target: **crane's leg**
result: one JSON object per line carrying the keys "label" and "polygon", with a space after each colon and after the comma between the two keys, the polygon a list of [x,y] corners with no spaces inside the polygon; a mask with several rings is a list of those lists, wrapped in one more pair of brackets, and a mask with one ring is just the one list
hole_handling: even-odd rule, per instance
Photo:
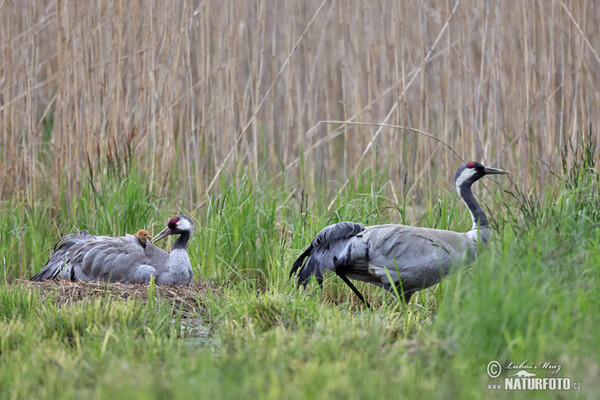
{"label": "crane's leg", "polygon": [[401,292],[399,290],[399,293],[401,293],[401,301],[407,306],[410,300],[413,293],[414,292]]}
{"label": "crane's leg", "polygon": [[[367,308],[371,308],[369,303],[365,300],[363,296],[347,277],[345,273],[345,268],[344,261],[340,261],[337,257],[333,257],[334,270],[337,276],[339,276],[351,289],[366,306]],[[350,254],[350,247],[348,247],[348,257]]]}
{"label": "crane's leg", "polygon": [[366,307],[370,309],[371,307],[369,303],[365,300],[363,296],[358,290],[346,276],[345,274],[341,272],[336,269],[336,273],[352,290],[358,297],[366,306]]}
{"label": "crane's leg", "polygon": [[395,292],[394,289],[391,285],[388,290],[392,295],[396,296],[396,292],[397,290],[397,293],[399,297],[398,300],[406,306],[407,306],[414,292],[411,290],[404,290],[401,283],[397,283],[395,286],[396,290]]}

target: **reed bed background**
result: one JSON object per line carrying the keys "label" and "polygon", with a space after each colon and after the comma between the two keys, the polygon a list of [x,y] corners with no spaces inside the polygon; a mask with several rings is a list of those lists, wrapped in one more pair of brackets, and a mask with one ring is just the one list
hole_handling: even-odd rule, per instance
{"label": "reed bed background", "polygon": [[[217,179],[238,180],[237,167],[253,179],[284,179],[310,193],[325,182],[331,192],[344,187],[346,180],[367,168],[386,172],[395,188],[420,178],[419,188],[445,187],[462,160],[473,159],[509,169],[521,184],[539,194],[560,166],[559,153],[566,143],[580,140],[577,132],[597,123],[600,106],[600,10],[588,1],[542,1],[512,2],[467,0],[403,2],[381,0],[365,2],[321,1],[100,1],[91,2],[30,0],[0,2],[0,195],[35,198],[48,189],[54,197],[61,191],[75,195],[88,163],[130,146],[137,167],[149,172],[151,184],[165,182],[167,189],[177,191],[187,209],[199,205],[206,194],[218,190]],[[409,130],[377,125],[386,124],[417,129],[435,137]]]}
{"label": "reed bed background", "polygon": [[[598,398],[600,347],[600,192],[598,116],[600,97],[600,12],[591,1],[289,1],[0,1],[0,392],[0,398],[258,398],[273,399],[490,398],[489,385],[501,383],[485,372],[490,360],[560,363],[560,377],[572,379],[573,391],[530,391],[531,398]],[[482,179],[474,188],[494,227],[490,243],[474,262],[413,297],[407,308],[380,287],[357,283],[373,308],[368,310],[335,274],[327,275],[322,290],[314,281],[300,290],[288,276],[293,261],[324,226],[346,219],[367,225],[393,222],[466,232],[473,222],[450,183],[456,167],[468,158],[511,170],[512,175]],[[59,282],[27,283],[26,279],[42,269],[59,236],[84,229],[99,235],[122,235],[144,228],[155,235],[167,219],[180,212],[191,216],[197,227],[188,249],[196,280],[191,288]],[[492,398],[515,398],[509,390],[493,390]]]}

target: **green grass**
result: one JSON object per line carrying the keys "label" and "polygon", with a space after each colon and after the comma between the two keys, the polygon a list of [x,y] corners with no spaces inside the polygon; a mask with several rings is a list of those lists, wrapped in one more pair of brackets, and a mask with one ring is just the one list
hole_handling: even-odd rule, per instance
{"label": "green grass", "polygon": [[[231,187],[223,177],[220,195],[213,198],[197,213],[177,207],[176,194],[162,194],[151,188],[145,175],[130,169],[99,173],[82,184],[81,194],[68,200],[64,194],[35,200],[9,198],[0,209],[0,252],[4,269],[4,284],[0,286],[0,398],[31,398],[335,398],[594,398],[598,392],[600,350],[600,226],[598,174],[594,166],[584,162],[579,173],[566,176],[564,184],[550,188],[544,198],[528,197],[514,188],[502,193],[488,181],[493,196],[490,218],[496,222],[492,242],[475,262],[453,274],[436,287],[419,293],[404,311],[392,296],[373,286],[358,285],[375,309],[367,311],[343,283],[329,275],[322,292],[314,282],[300,291],[287,276],[294,258],[322,227],[341,220],[354,220],[367,224],[400,221],[406,216],[405,201],[395,204],[385,185],[386,177],[367,171],[337,199],[331,212],[326,211],[326,194],[308,201],[301,196],[301,188],[252,183],[242,178]],[[99,234],[119,235],[152,225],[156,232],[171,214],[185,212],[194,218],[198,228],[189,248],[196,275],[224,286],[223,294],[202,299],[208,310],[193,321],[185,319],[157,294],[148,303],[112,299],[107,296],[62,306],[57,295],[42,300],[38,292],[10,282],[15,278],[27,278],[42,267],[55,241],[62,235],[83,228]],[[582,390],[570,392],[489,392],[487,385],[494,382],[485,372],[491,360],[522,362],[553,362],[563,365],[559,375],[581,383]],[[454,193],[447,192],[426,203],[418,224],[466,231],[471,221]]]}

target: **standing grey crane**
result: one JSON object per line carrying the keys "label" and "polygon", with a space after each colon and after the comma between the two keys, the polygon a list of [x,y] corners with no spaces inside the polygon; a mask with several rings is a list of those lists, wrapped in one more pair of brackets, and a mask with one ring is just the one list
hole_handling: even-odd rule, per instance
{"label": "standing grey crane", "polygon": [[149,236],[146,231],[141,230],[135,235],[128,235],[119,237],[93,236],[85,230],[61,238],[54,247],[54,251],[46,265],[40,272],[31,278],[32,281],[41,281],[47,279],[65,279],[87,281],[106,281],[126,283],[146,283],[153,275],[157,284],[188,285],[194,277],[186,247],[195,226],[191,219],[183,215],[177,215],[169,220],[166,227],[155,237],[154,243],[170,235],[179,235],[173,246],[170,254],[146,241]]}
{"label": "standing grey crane", "polygon": [[393,293],[395,288],[407,304],[413,293],[438,283],[450,270],[451,266],[461,263],[470,263],[475,257],[478,244],[486,244],[489,238],[489,227],[487,217],[473,195],[471,185],[485,175],[509,173],[503,170],[486,167],[479,163],[472,161],[462,165],[457,169],[454,179],[457,191],[469,209],[473,223],[471,230],[465,233],[443,230],[393,224],[368,226],[352,222],[342,222],[323,228],[294,263],[289,276],[297,275],[299,284],[306,285],[313,273],[321,287],[324,269],[333,271],[345,282],[367,307],[370,307],[362,295],[348,278],[377,285]]}

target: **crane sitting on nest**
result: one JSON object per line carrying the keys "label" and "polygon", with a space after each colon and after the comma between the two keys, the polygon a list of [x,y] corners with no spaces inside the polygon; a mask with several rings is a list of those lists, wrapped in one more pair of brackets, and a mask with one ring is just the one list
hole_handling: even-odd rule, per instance
{"label": "crane sitting on nest", "polygon": [[452,231],[392,224],[368,226],[352,222],[341,222],[324,228],[314,239],[294,263],[290,273],[290,277],[297,273],[299,284],[306,285],[311,276],[315,275],[320,287],[323,280],[323,271],[328,270],[335,272],[353,291],[367,307],[370,307],[362,295],[348,278],[377,285],[393,293],[395,288],[407,304],[413,293],[438,283],[450,270],[451,266],[461,263],[470,263],[475,257],[478,244],[486,244],[489,238],[489,227],[487,217],[473,195],[471,185],[485,175],[509,173],[503,170],[488,167],[476,162],[468,162],[457,169],[454,179],[457,191],[469,209],[473,223],[471,230],[465,233]]}
{"label": "crane sitting on nest", "polygon": [[191,264],[187,251],[187,244],[194,229],[191,219],[183,215],[177,215],[169,220],[167,226],[155,237],[154,243],[170,235],[179,235],[173,246],[170,254],[155,246],[147,240],[151,238],[147,231],[141,230],[135,234],[118,237],[94,236],[83,230],[78,233],[65,236],[58,241],[50,258],[45,267],[30,280],[41,281],[47,279],[65,279],[85,281],[106,281],[126,283],[148,283],[153,275],[157,284],[188,285],[193,278]]}

